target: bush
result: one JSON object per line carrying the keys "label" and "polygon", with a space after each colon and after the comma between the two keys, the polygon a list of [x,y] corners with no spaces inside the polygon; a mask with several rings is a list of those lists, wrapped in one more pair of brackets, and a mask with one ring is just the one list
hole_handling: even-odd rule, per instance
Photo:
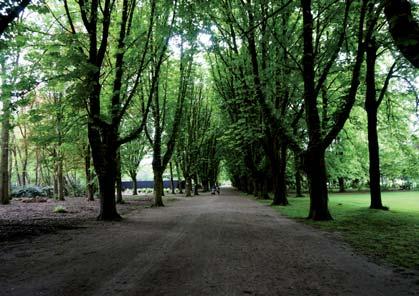
{"label": "bush", "polygon": [[50,195],[50,187],[43,187],[32,185],[27,185],[29,186],[24,186],[12,187],[11,195],[12,199],[14,197],[28,197],[32,198],[37,197],[51,197],[52,195],[52,189]]}
{"label": "bush", "polygon": [[55,212],[53,213],[68,213],[68,212],[65,207],[61,206],[56,206],[53,211]]}

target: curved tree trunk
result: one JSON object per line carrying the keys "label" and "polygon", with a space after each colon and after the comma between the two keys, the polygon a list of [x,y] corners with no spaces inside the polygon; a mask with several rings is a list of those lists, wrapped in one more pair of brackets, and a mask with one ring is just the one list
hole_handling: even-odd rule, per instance
{"label": "curved tree trunk", "polygon": [[405,57],[408,60],[417,68],[419,68],[419,22],[414,17],[412,11],[410,2],[407,0],[385,0],[385,15],[390,28],[390,32],[397,47]]}

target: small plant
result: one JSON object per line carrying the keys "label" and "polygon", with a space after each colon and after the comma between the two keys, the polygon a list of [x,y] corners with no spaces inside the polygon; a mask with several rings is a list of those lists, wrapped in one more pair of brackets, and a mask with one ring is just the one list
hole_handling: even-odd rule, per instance
{"label": "small plant", "polygon": [[55,206],[53,212],[56,213],[68,213],[67,209],[65,207],[61,206]]}

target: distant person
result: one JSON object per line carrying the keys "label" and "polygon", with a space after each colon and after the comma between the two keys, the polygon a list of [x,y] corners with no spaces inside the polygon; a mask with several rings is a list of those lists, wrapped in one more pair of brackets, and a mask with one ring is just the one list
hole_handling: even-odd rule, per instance
{"label": "distant person", "polygon": [[217,189],[216,185],[213,185],[211,189],[211,195],[215,195],[217,190]]}
{"label": "distant person", "polygon": [[220,195],[220,188],[218,184],[216,184],[215,187],[217,194]]}

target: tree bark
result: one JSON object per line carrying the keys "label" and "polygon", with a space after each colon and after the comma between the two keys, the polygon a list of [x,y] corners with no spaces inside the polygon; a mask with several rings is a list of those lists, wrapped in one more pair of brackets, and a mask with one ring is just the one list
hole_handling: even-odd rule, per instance
{"label": "tree bark", "polygon": [[18,4],[16,6],[12,6],[8,9],[5,11],[8,13],[2,13],[0,16],[0,36],[2,35],[7,28],[10,23],[19,16],[20,13],[28,6],[31,1],[29,0],[23,0],[16,3],[16,1],[9,1],[14,4]]}
{"label": "tree bark", "polygon": [[314,220],[331,220],[332,218],[328,208],[328,202],[327,179],[326,170],[325,155],[325,151],[322,149],[307,151],[305,162],[306,162],[307,175],[309,180],[310,196],[310,209],[308,218]]}
{"label": "tree bark", "polygon": [[2,141],[1,148],[0,177],[0,192],[1,196],[0,199],[2,204],[10,204],[10,195],[9,190],[10,186],[9,171],[9,140],[10,118],[11,114],[10,113],[11,107],[10,98],[5,98],[3,101],[3,113],[2,126],[1,137]]}
{"label": "tree bark", "polygon": [[339,187],[339,192],[341,193],[345,192],[345,181],[343,177],[339,177],[338,179]]}
{"label": "tree bark", "polygon": [[137,181],[136,176],[136,171],[132,171],[131,170],[130,175],[132,182],[132,194],[134,195],[138,195]]}
{"label": "tree bark", "polygon": [[173,171],[172,163],[170,160],[169,164],[170,172],[170,176],[171,192],[173,194],[175,194],[175,188],[174,184]]}
{"label": "tree bark", "polygon": [[116,163],[116,181],[115,185],[116,189],[116,202],[119,204],[125,203],[124,202],[122,195],[122,185],[121,166],[121,160],[119,151],[117,152]]}
{"label": "tree bark", "polygon": [[16,173],[16,177],[19,186],[22,186],[21,176],[19,171],[19,167],[18,156],[16,150],[17,150],[16,145],[17,145],[15,142],[15,145],[13,149],[12,150],[14,160],[14,164]]}
{"label": "tree bark", "polygon": [[202,191],[205,192],[209,192],[210,190],[209,181],[208,179],[204,179],[203,181],[202,179],[202,184],[203,188]]}
{"label": "tree bark", "polygon": [[304,100],[306,113],[306,118],[309,140],[307,151],[305,151],[305,164],[309,181],[310,195],[310,209],[308,218],[315,220],[328,220],[332,219],[328,207],[328,198],[325,162],[325,149],[322,144],[322,140],[320,120],[317,105],[317,98],[315,94],[315,82],[313,40],[313,19],[311,9],[311,0],[301,0],[301,5],[303,13],[303,38],[304,42],[303,51]]}
{"label": "tree bark", "polygon": [[86,153],[85,158],[85,168],[86,188],[86,197],[88,201],[94,201],[94,193],[93,180],[91,168],[91,156],[90,145],[87,145]]}
{"label": "tree bark", "polygon": [[407,0],[385,0],[385,15],[390,28],[390,32],[397,47],[405,57],[408,60],[417,68],[419,68],[419,22],[414,17],[412,11],[410,2]]}
{"label": "tree bark", "polygon": [[195,174],[193,178],[194,184],[195,185],[194,188],[194,193],[195,197],[197,195],[199,195],[198,188],[198,184],[199,186],[198,182],[198,178],[196,174]]}
{"label": "tree bark", "polygon": [[111,221],[117,221],[121,220],[121,216],[117,213],[115,195],[116,170],[117,134],[115,130],[110,127],[101,131],[89,121],[88,126],[89,141],[91,146],[93,162],[98,180],[99,187],[100,207],[100,212],[97,218],[98,220]]}
{"label": "tree bark", "polygon": [[370,209],[388,209],[383,206],[381,197],[380,178],[379,145],[378,141],[377,124],[377,116],[379,104],[376,99],[375,67],[377,55],[377,46],[373,38],[369,43],[366,50],[367,54],[366,63],[367,63],[366,84],[366,90],[365,109],[367,113],[367,120],[368,140],[369,162],[370,192]]}
{"label": "tree bark", "polygon": [[58,194],[57,199],[61,201],[65,200],[64,197],[65,193],[64,184],[63,165],[63,161],[61,153],[59,151],[57,162],[57,186]]}
{"label": "tree bark", "polygon": [[185,196],[187,197],[191,197],[192,195],[192,178],[189,176],[188,176],[184,179],[186,180],[185,185]]}
{"label": "tree bark", "polygon": [[163,172],[160,170],[154,170],[154,196],[155,200],[153,206],[159,207],[163,207],[164,206],[162,197],[163,195]]}
{"label": "tree bark", "polygon": [[287,158],[286,160],[287,154],[287,147],[285,144],[281,144],[278,152],[279,156],[277,163],[270,164],[273,166],[272,171],[274,191],[274,196],[273,200],[272,205],[280,205],[284,206],[289,204],[287,197],[286,182],[286,170]]}
{"label": "tree bark", "polygon": [[295,181],[296,197],[301,197],[305,196],[302,194],[302,185],[301,166],[301,160],[300,156],[296,153],[294,155],[294,163],[295,177]]}

